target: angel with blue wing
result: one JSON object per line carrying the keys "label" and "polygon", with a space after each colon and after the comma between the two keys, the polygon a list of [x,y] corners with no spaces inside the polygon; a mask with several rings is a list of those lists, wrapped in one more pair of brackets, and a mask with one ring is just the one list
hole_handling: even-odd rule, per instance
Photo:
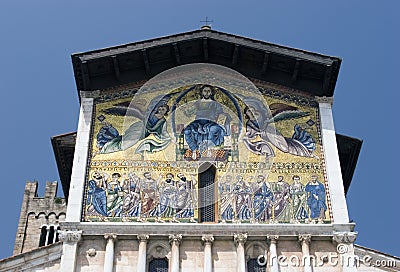
{"label": "angel with blue wing", "polygon": [[293,110],[297,108],[288,105],[277,103],[270,105],[270,108],[274,109],[274,115],[270,112],[262,102],[254,98],[244,98],[243,100],[246,105],[244,112],[246,120],[246,133],[243,139],[243,141],[247,148],[253,153],[260,155],[264,155],[268,158],[274,157],[275,153],[271,145],[283,152],[298,156],[309,157],[315,156],[312,154],[315,149],[315,141],[310,134],[298,125],[295,126],[292,138],[284,137],[274,126],[273,122],[294,118],[298,118],[306,115],[309,113]]}
{"label": "angel with blue wing", "polygon": [[[142,140],[143,140],[136,149],[135,153],[142,153],[146,151],[151,153],[160,151],[166,148],[171,141],[171,138],[167,132],[166,117],[170,109],[167,104],[172,94],[169,94],[156,97],[151,101],[146,114],[143,114],[140,110],[135,107],[134,103],[128,104],[125,102],[108,109],[104,112],[115,115],[126,115],[138,117],[140,121],[135,122],[126,130],[124,135],[120,135],[112,131],[109,132],[107,127],[103,126],[96,137],[103,140],[102,145],[99,150],[99,154],[105,154],[125,150],[133,146]],[[108,135],[115,135],[115,137],[111,139],[101,136],[105,133]],[[148,139],[149,135],[153,135],[155,139]],[[108,141],[104,143],[104,139],[108,139]]]}

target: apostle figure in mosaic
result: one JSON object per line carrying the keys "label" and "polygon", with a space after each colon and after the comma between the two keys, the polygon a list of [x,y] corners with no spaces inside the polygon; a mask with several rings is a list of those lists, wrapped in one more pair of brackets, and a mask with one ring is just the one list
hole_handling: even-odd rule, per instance
{"label": "apostle figure in mosaic", "polygon": [[108,215],[113,217],[115,216],[119,216],[122,210],[123,197],[123,193],[121,185],[119,179],[122,176],[118,173],[114,173],[113,172],[111,181],[107,181],[107,209]]}
{"label": "apostle figure in mosaic", "polygon": [[275,221],[284,222],[289,222],[291,219],[291,202],[290,187],[288,183],[284,181],[284,177],[282,176],[278,176],[278,181],[274,183],[271,184],[271,188],[274,195],[274,207],[273,211],[274,215],[274,219]]}
{"label": "apostle figure in mosaic", "polygon": [[177,191],[176,214],[176,218],[188,218],[192,222],[196,222],[194,219],[194,210],[197,205],[197,201],[195,185],[197,184],[197,182],[192,175],[190,180],[184,174],[180,173],[176,176],[180,179],[177,183]]}
{"label": "apostle figure in mosaic", "polygon": [[234,203],[235,207],[234,207],[236,219],[238,221],[249,220],[251,219],[251,215],[252,199],[251,200],[252,191],[250,186],[247,181],[246,182],[240,174],[238,177],[237,175],[237,181],[235,184],[233,191],[235,200]]}
{"label": "apostle figure in mosaic", "polygon": [[268,183],[263,175],[258,175],[256,182],[253,183],[253,200],[254,218],[256,222],[265,222],[271,219],[272,213],[273,194]]}
{"label": "apostle figure in mosaic", "polygon": [[305,190],[305,186],[300,182],[300,178],[298,175],[294,175],[292,179],[293,179],[293,183],[290,186],[290,192],[292,197],[292,201],[293,215],[295,222],[299,222],[299,220],[304,220],[308,218],[307,192]]}
{"label": "apostle figure in mosaic", "polygon": [[[206,150],[210,147],[216,147],[222,145],[224,141],[224,136],[230,135],[230,124],[231,118],[228,114],[224,113],[221,104],[214,100],[215,91],[213,86],[209,85],[203,85],[200,89],[200,94],[201,98],[194,103],[195,116],[195,120],[185,127],[184,130],[185,139],[193,155],[192,156],[194,161],[197,157],[196,151],[200,151],[200,157],[203,150]],[[226,118],[223,126],[217,123],[217,121],[220,115],[224,115]]]}
{"label": "apostle figure in mosaic", "polygon": [[103,216],[107,216],[107,208],[106,185],[106,181],[108,178],[108,174],[96,171],[92,174],[92,178],[90,181],[89,179],[88,197],[87,201],[88,205],[88,215],[92,215],[97,213],[99,215]]}
{"label": "apostle figure in mosaic", "polygon": [[140,187],[142,203],[141,210],[141,220],[144,221],[148,219],[146,218],[153,217],[158,217],[158,206],[159,200],[158,183],[159,182],[152,178],[150,171],[143,174],[144,178],[141,180]]}
{"label": "apostle figure in mosaic", "polygon": [[160,186],[159,190],[160,192],[159,215],[160,218],[171,218],[171,222],[176,222],[176,210],[178,191],[176,186],[176,182],[172,179],[174,179],[174,175],[170,173],[168,173],[165,180]]}
{"label": "apostle figure in mosaic", "polygon": [[311,219],[317,219],[321,220],[325,218],[325,212],[327,209],[326,202],[326,194],[324,185],[320,182],[318,180],[316,175],[314,175],[310,178],[313,179],[305,185],[305,190],[308,194],[307,203],[309,207],[310,211],[310,215]]}
{"label": "apostle figure in mosaic", "polygon": [[140,178],[135,174],[137,173],[129,173],[128,175],[128,179],[125,180],[122,189],[125,195],[124,196],[122,210],[122,214],[123,216],[132,217],[139,217],[140,215],[140,203],[141,205],[140,196]]}
{"label": "apostle figure in mosaic", "polygon": [[218,182],[218,186],[220,194],[220,214],[222,221],[222,222],[226,222],[228,220],[233,220],[234,213],[233,211],[234,201],[234,197],[232,191],[233,190],[232,177],[231,175],[227,175],[224,179]]}

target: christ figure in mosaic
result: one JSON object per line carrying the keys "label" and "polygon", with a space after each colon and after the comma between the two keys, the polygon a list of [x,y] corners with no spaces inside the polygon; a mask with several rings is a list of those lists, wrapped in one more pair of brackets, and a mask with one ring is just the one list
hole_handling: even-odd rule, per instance
{"label": "christ figure in mosaic", "polygon": [[[185,139],[193,155],[192,156],[194,161],[197,157],[196,151],[200,151],[200,157],[203,150],[206,150],[210,147],[216,147],[222,145],[224,141],[224,136],[230,135],[230,124],[231,118],[228,114],[224,113],[221,104],[214,100],[214,95],[215,91],[213,87],[209,85],[203,85],[200,91],[201,99],[200,99],[194,103],[195,115],[196,113],[195,120],[188,125],[184,130]],[[217,121],[220,115],[225,115],[226,117],[224,127],[217,123]]]}

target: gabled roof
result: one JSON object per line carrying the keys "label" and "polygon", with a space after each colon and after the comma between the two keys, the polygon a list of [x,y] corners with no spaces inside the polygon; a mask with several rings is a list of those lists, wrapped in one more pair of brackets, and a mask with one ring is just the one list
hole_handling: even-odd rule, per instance
{"label": "gabled roof", "polygon": [[76,82],[78,91],[91,91],[124,85],[148,79],[161,72],[179,65],[194,63],[209,63],[222,65],[234,69],[248,77],[265,81],[304,91],[317,96],[333,96],[335,86],[341,62],[339,58],[306,51],[212,30],[206,27],[199,30],[102,49],[72,55],[72,59]]}

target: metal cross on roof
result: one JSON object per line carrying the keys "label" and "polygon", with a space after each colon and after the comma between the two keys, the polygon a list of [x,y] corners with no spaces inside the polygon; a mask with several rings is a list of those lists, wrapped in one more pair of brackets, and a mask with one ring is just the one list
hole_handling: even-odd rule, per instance
{"label": "metal cross on roof", "polygon": [[210,23],[214,22],[212,20],[208,20],[208,19],[207,15],[205,21],[204,20],[199,22],[204,23],[205,23],[206,26],[209,26],[209,22]]}

